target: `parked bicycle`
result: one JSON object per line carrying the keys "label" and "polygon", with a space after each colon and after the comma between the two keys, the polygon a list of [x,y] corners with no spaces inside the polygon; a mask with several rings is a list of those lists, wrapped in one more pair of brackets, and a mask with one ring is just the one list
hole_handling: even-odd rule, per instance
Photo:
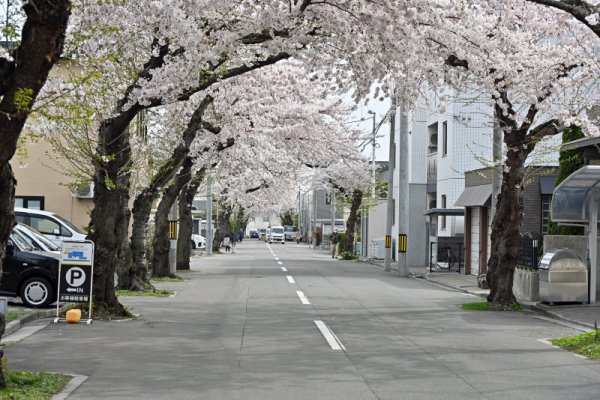
{"label": "parked bicycle", "polygon": [[436,268],[449,271],[455,267],[460,268],[457,262],[457,258],[453,252],[451,246],[447,246],[443,248],[442,247],[441,252],[438,252],[438,258],[435,265]]}

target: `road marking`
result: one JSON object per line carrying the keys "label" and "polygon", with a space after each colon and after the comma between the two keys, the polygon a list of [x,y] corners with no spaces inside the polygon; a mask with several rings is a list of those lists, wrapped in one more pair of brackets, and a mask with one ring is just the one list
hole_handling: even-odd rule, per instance
{"label": "road marking", "polygon": [[284,272],[288,272],[287,268],[283,267],[281,267],[281,270]]}
{"label": "road marking", "polygon": [[287,279],[289,283],[294,284],[296,283],[294,279],[291,275],[287,275]]}
{"label": "road marking", "polygon": [[345,346],[341,342],[339,339],[323,321],[319,320],[314,320],[314,322],[325,339],[329,345],[333,350],[346,350]]}
{"label": "road marking", "polygon": [[296,291],[296,292],[302,303],[302,304],[309,305],[311,304],[307,297],[305,295],[302,291]]}
{"label": "road marking", "polygon": [[276,257],[274,257],[276,261],[279,261],[279,258],[275,256]]}
{"label": "road marking", "polygon": [[279,261],[278,262],[277,261],[278,265],[283,265],[283,262]]}

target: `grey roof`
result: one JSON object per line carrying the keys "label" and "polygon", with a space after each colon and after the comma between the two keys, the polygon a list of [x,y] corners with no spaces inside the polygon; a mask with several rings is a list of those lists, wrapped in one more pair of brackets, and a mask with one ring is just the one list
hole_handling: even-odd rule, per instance
{"label": "grey roof", "polygon": [[453,206],[470,207],[481,207],[490,205],[492,190],[492,185],[490,184],[476,186],[466,187],[457,200]]}

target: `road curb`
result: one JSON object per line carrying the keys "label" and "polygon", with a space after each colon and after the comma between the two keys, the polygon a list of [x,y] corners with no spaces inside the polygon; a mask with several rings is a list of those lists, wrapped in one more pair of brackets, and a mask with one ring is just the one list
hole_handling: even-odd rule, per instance
{"label": "road curb", "polygon": [[72,378],[65,386],[62,391],[52,396],[51,400],[63,400],[65,399],[82,384],[90,377],[82,375],[67,374],[63,374],[66,375],[72,376]]}
{"label": "road curb", "polygon": [[[1,336],[7,336],[14,333],[21,328],[24,324],[40,319],[52,317],[56,315],[56,310],[54,307],[53,309],[37,310],[29,312],[21,317],[16,319],[12,321],[6,325],[4,334]],[[67,311],[67,306],[63,306],[59,308],[59,312]]]}

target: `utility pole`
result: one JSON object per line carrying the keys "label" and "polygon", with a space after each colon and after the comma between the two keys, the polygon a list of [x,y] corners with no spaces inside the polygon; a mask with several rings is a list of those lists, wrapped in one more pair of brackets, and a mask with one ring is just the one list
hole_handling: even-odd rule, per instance
{"label": "utility pole", "polygon": [[[409,168],[408,159],[408,117],[406,114],[406,109],[403,104],[400,104],[400,120],[399,143],[399,194],[398,198],[399,206],[398,223],[400,235],[406,235],[407,242],[410,242],[409,227],[410,212],[409,203],[410,199],[409,190],[408,172]],[[398,251],[398,271],[400,277],[408,277],[407,249],[410,246],[406,246],[402,252]],[[399,243],[400,245],[400,236]]]}
{"label": "utility pole", "polygon": [[368,112],[372,114],[373,118],[372,139],[372,166],[371,164],[372,172],[372,177],[371,175],[372,183],[372,198],[375,199],[376,195],[376,167],[375,163],[376,151],[377,142],[376,144],[376,113],[371,111]]}
{"label": "utility pole", "polygon": [[177,236],[178,228],[177,230],[178,216],[178,201],[176,200],[172,205],[169,211],[168,220],[169,218],[169,229],[170,231],[169,236],[170,240],[169,255],[169,268],[171,274],[175,275],[176,271],[177,255]]}
{"label": "utility pole", "polygon": [[212,176],[209,170],[207,178],[207,190],[206,213],[206,250],[205,255],[211,255],[212,253],[213,233],[212,228]]}
{"label": "utility pole", "polygon": [[395,126],[396,104],[396,100],[394,96],[392,96],[391,101],[389,150],[388,169],[387,206],[386,223],[385,244],[384,267],[384,271],[389,272],[391,269],[391,251],[392,253],[391,244],[391,236],[394,210],[393,195],[394,168],[395,164]]}
{"label": "utility pole", "polygon": [[[331,234],[333,234],[335,227],[335,216],[336,210],[335,199],[336,201],[335,189],[332,188],[331,195],[330,200],[331,198]],[[334,246],[334,244],[330,242],[330,246]]]}

